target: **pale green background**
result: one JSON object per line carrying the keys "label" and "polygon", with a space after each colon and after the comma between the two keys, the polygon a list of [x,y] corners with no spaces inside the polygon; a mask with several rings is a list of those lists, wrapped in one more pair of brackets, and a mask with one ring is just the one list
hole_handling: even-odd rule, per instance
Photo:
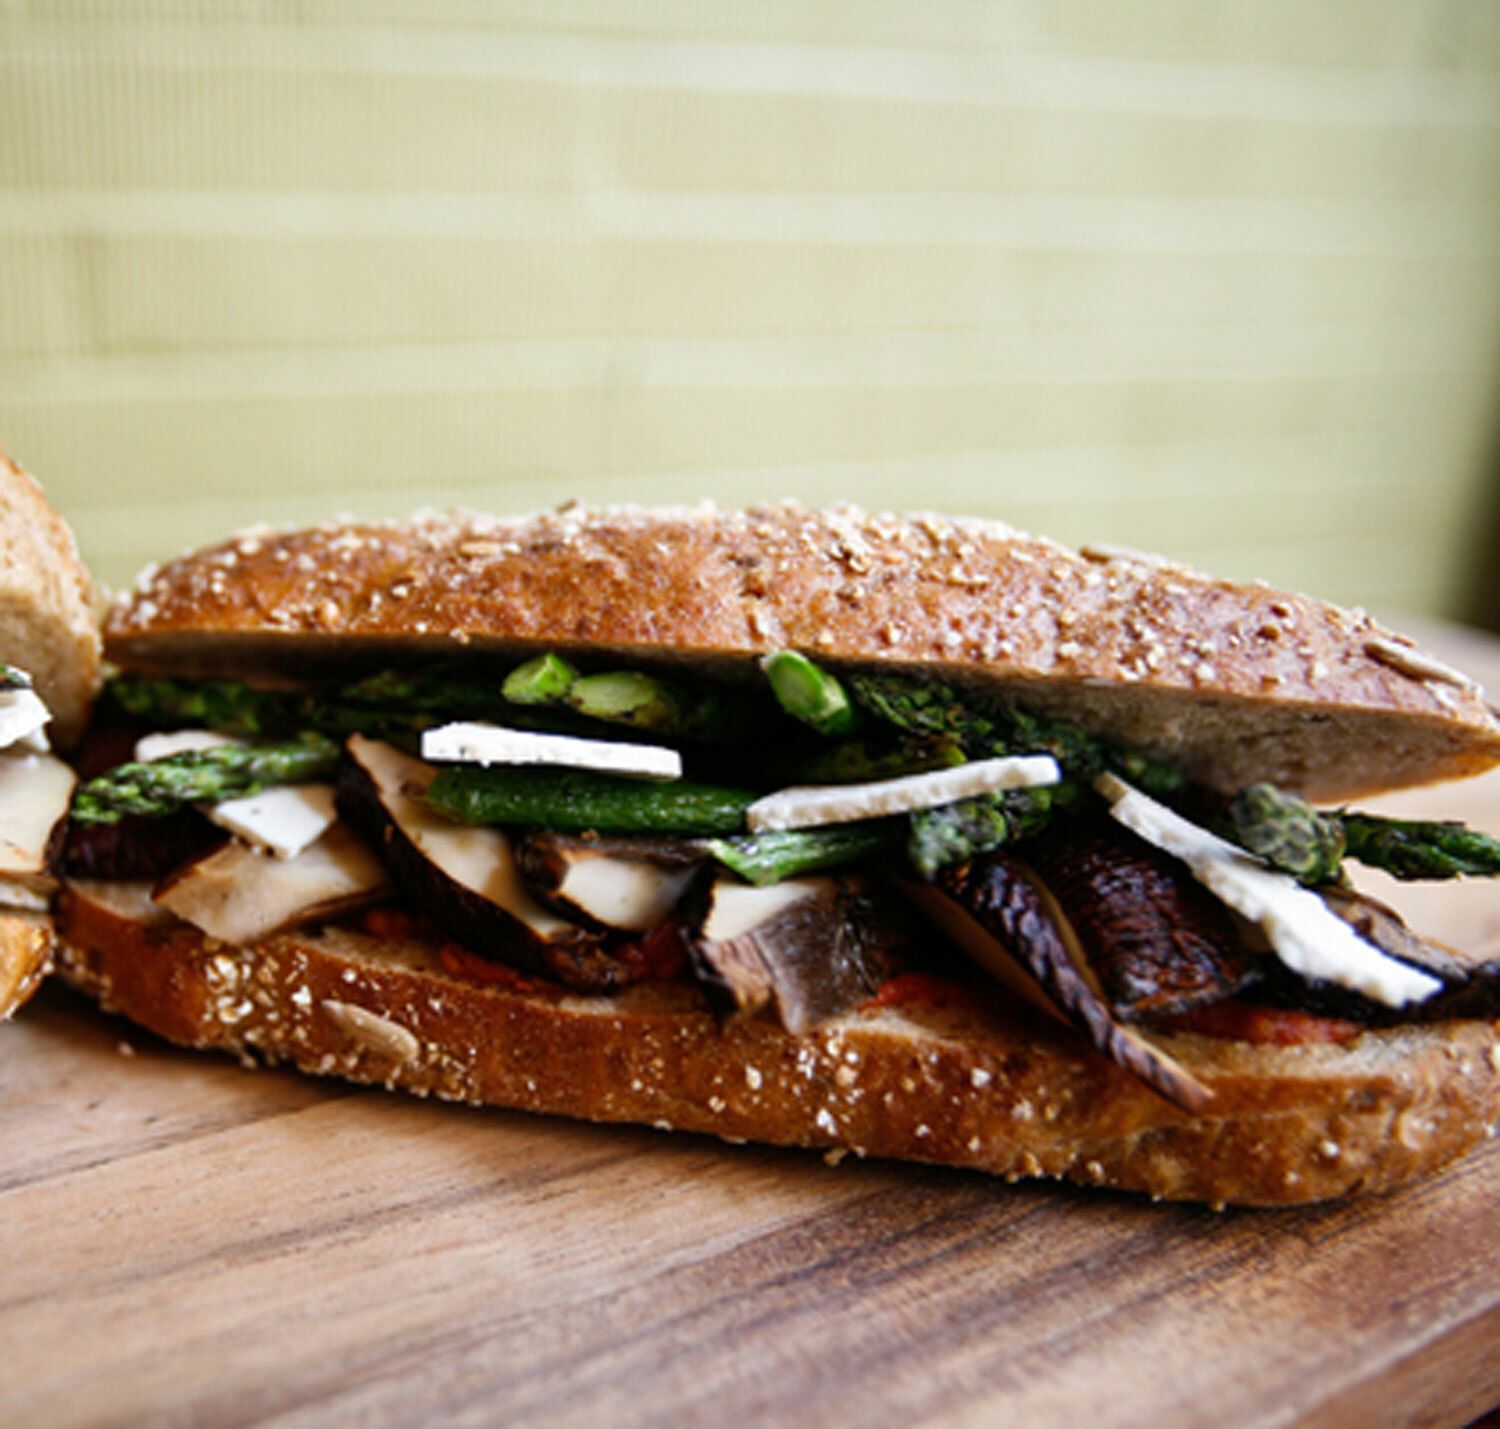
{"label": "pale green background", "polygon": [[424,502],[514,511],[563,501],[800,498],[993,514],[1064,538],[1139,546],[1389,611],[1459,612],[1486,556],[1481,531],[1500,383],[1500,4],[1493,0],[675,0],[623,4],[571,0],[242,0],[84,0],[51,6],[0,0],[0,440],[42,477],[102,576],[121,583],[141,564],[250,522],[403,512]]}

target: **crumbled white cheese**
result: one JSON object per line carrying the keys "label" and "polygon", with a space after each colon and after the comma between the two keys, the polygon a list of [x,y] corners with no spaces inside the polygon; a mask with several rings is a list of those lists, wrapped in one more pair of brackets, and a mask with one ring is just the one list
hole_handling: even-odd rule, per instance
{"label": "crumbled white cheese", "polygon": [[893,779],[858,784],[791,787],[755,801],[746,812],[747,827],[754,833],[848,822],[935,807],[991,792],[1059,783],[1062,774],[1056,761],[1049,755],[1001,756]]}
{"label": "crumbled white cheese", "polygon": [[261,792],[219,802],[204,807],[204,812],[211,821],[246,841],[283,859],[294,858],[320,837],[337,819],[334,786],[329,783],[272,787]]}
{"label": "crumbled white cheese", "polygon": [[1429,998],[1443,986],[1439,979],[1390,957],[1361,937],[1314,893],[1289,876],[1269,869],[1235,846],[1195,824],[1111,774],[1103,774],[1095,785],[1110,803],[1113,816],[1141,838],[1186,863],[1195,878],[1232,909],[1262,928],[1279,958],[1302,976],[1338,983],[1386,1005],[1397,1007]]}
{"label": "crumbled white cheese", "polygon": [[[19,744],[37,751],[37,741],[51,717],[46,705],[31,688],[15,688],[0,691],[0,749],[9,749]],[[45,750],[46,746],[44,741],[40,749]]]}
{"label": "crumbled white cheese", "polygon": [[431,761],[481,764],[534,765],[576,768],[649,779],[672,780],[682,777],[682,760],[676,751],[666,747],[530,732],[478,722],[457,722],[426,731],[422,738],[422,756]]}

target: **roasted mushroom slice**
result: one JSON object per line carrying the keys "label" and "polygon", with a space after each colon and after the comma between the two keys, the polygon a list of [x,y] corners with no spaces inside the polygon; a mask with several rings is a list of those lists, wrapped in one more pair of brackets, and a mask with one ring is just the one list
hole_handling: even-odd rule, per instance
{"label": "roasted mushroom slice", "polygon": [[1260,976],[1262,960],[1246,946],[1231,912],[1165,856],[1116,826],[1091,822],[1073,824],[1033,843],[1026,852],[1029,864],[1062,909],[1114,1014],[1127,1021],[1147,1020],[1222,1001],[1241,991]]}
{"label": "roasted mushroom slice", "polygon": [[213,825],[196,809],[188,808],[160,817],[126,815],[114,823],[85,823],[69,821],[61,862],[64,874],[71,878],[98,879],[159,879],[225,842],[226,833]]}
{"label": "roasted mushroom slice", "polygon": [[587,992],[614,990],[644,975],[639,960],[625,961],[613,955],[602,934],[586,929],[543,906],[526,889],[508,835],[496,828],[455,824],[428,807],[420,798],[436,770],[386,743],[355,736],[347,744],[353,763],[340,783],[339,808],[344,817],[380,850],[399,887],[449,936],[469,950]]}
{"label": "roasted mushroom slice", "polygon": [[[1450,1018],[1500,1017],[1500,958],[1478,963],[1411,929],[1398,912],[1376,899],[1352,888],[1328,886],[1317,889],[1325,904],[1365,939],[1383,952],[1442,980],[1444,989],[1426,1001],[1404,1011],[1403,1020],[1435,1021]],[[1379,1021],[1386,1009],[1346,990],[1339,988],[1333,1000],[1344,1014]],[[1318,988],[1318,999],[1330,1002],[1330,989]]]}
{"label": "roasted mushroom slice", "polygon": [[1054,901],[1017,860],[996,851],[946,869],[935,884],[913,883],[908,891],[960,947],[1000,981],[1081,1032],[1094,1047],[1180,1107],[1196,1112],[1206,1108],[1212,1092],[1165,1052],[1114,1016],[1085,960],[1074,933]]}
{"label": "roasted mushroom slice", "polygon": [[723,875],[704,887],[691,912],[691,951],[700,982],[733,1012],[750,1016],[771,1007],[787,1031],[800,1035],[853,1008],[872,994],[891,970],[891,951],[904,935],[893,909],[880,903],[862,880],[845,877],[810,877],[757,887]]}
{"label": "roasted mushroom slice", "polygon": [[380,861],[346,825],[336,824],[294,858],[277,859],[233,838],[170,875],[155,888],[154,901],[213,937],[230,944],[248,944],[296,924],[328,918],[377,900],[389,891],[390,881]]}
{"label": "roasted mushroom slice", "polygon": [[548,832],[531,833],[517,841],[516,855],[527,884],[538,899],[567,916],[590,926],[640,932],[654,928],[672,913],[707,856],[685,841],[647,838],[611,838]]}
{"label": "roasted mushroom slice", "polygon": [[43,904],[56,887],[52,869],[63,836],[64,822],[76,779],[71,767],[48,753],[0,753],[0,805],[6,812],[0,828],[0,880],[12,885],[17,894],[30,893]]}

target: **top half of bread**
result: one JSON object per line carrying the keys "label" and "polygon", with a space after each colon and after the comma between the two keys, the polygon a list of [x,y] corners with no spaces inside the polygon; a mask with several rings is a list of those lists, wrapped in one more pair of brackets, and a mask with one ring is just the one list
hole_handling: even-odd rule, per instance
{"label": "top half of bread", "polygon": [[747,674],[760,653],[794,647],[835,668],[854,665],[911,670],[990,692],[1036,711],[1062,715],[1127,744],[1161,753],[1218,788],[1266,778],[1326,800],[1475,773],[1500,761],[1500,719],[1474,683],[1359,613],[1256,583],[1230,583],[1154,558],[1099,548],[1076,552],[991,522],[780,506],[743,510],[566,509],[514,519],[432,514],[395,524],[330,524],[298,532],[256,531],[147,572],[106,622],[107,653],[123,665],[147,671],[210,674],[323,672],[356,663],[520,655],[544,649],[636,662],[687,662],[701,669]]}
{"label": "top half of bread", "polygon": [[71,530],[49,504],[39,484],[0,452],[0,660],[26,670],[52,714],[51,739],[64,748],[77,740],[100,681],[100,639],[93,585],[81,562]]}

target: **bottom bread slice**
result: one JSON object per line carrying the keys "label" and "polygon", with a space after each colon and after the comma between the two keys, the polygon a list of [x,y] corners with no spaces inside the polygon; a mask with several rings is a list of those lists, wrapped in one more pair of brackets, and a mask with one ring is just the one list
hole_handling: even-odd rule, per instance
{"label": "bottom bread slice", "polygon": [[1350,1043],[1274,1047],[1184,1033],[1154,1038],[1214,1092],[1208,1111],[1194,1116],[1175,1107],[1062,1029],[1026,1012],[915,1001],[858,1011],[801,1037],[761,1019],[718,1020],[690,984],[644,984],[610,998],[486,985],[445,972],[436,943],[383,940],[340,925],[274,937],[250,948],[219,944],[155,911],[124,887],[81,883],[63,892],[58,910],[60,972],[75,985],[166,1039],[420,1094],[601,1121],[641,1123],[747,1140],[973,1168],[1011,1178],[1045,1176],[1217,1204],[1289,1204],[1387,1189],[1440,1168],[1492,1133],[1500,1116],[1500,1022],[1472,1021],[1364,1033]]}
{"label": "bottom bread slice", "polygon": [[54,938],[45,919],[34,914],[0,914],[0,1020],[6,1018],[28,999],[50,970]]}

